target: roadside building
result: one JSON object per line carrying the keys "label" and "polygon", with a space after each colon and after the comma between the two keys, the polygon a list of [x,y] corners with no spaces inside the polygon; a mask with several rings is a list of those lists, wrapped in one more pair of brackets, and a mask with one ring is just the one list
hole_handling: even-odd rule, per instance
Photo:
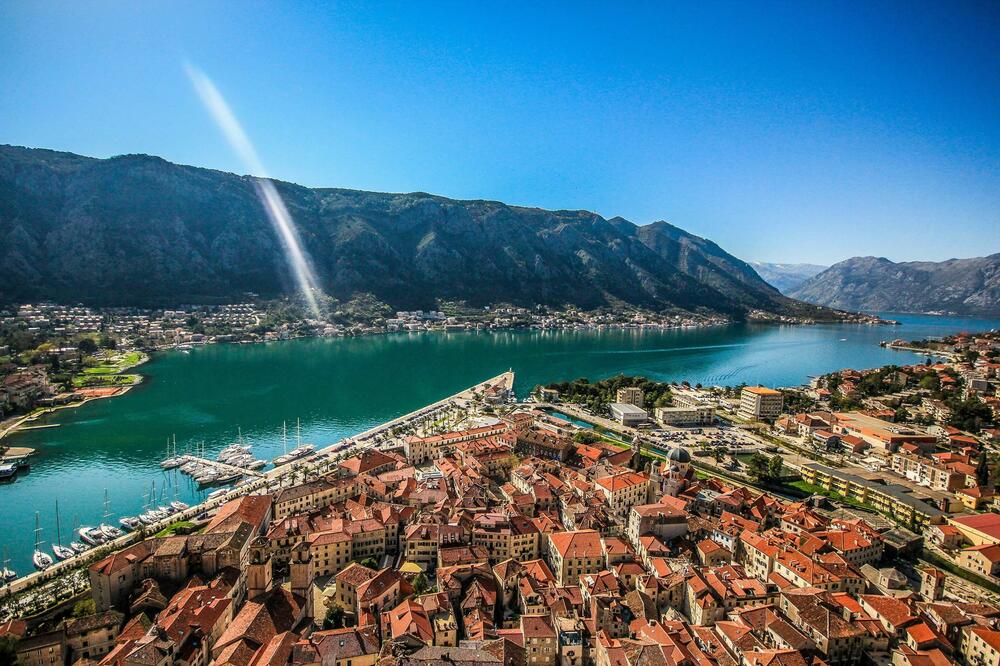
{"label": "roadside building", "polygon": [[610,403],[609,408],[611,413],[612,419],[625,426],[632,427],[636,427],[648,421],[648,413],[644,410],[631,404],[619,403]]}
{"label": "roadside building", "polygon": [[744,387],[741,392],[738,416],[747,420],[766,421],[773,421],[779,417],[783,408],[783,396],[781,392],[773,389],[759,386],[755,387]]}

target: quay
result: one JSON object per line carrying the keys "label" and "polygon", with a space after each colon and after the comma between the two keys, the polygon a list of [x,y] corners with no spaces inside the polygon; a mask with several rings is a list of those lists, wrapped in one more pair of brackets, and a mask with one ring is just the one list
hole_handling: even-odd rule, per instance
{"label": "quay", "polygon": [[265,478],[265,473],[259,471],[231,465],[214,460],[203,458],[188,454],[178,456],[184,463],[193,462],[197,463],[201,465],[211,467],[217,471],[223,472],[229,474],[235,473],[245,476],[252,476],[260,478]]}
{"label": "quay", "polygon": [[366,448],[364,442],[374,436],[385,433],[392,428],[426,416],[431,412],[459,400],[471,400],[477,391],[490,387],[502,386],[506,389],[513,388],[514,372],[510,370],[448,397],[326,447],[309,456],[264,472],[254,472],[185,454],[183,457],[205,464],[219,465],[254,476],[253,480],[238,487],[231,488],[223,495],[174,514],[158,522],[122,536],[71,558],[56,562],[44,571],[36,571],[18,578],[0,589],[0,597],[12,596],[41,583],[46,582],[98,560],[133,543],[154,535],[176,522],[195,519],[242,495],[249,494],[262,489],[269,492],[276,489],[280,478],[287,470],[305,463],[321,463],[333,454],[341,456],[350,454],[354,447]]}

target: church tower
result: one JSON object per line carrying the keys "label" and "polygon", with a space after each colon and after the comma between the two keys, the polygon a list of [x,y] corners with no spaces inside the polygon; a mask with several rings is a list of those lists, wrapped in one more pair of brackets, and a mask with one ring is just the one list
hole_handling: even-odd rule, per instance
{"label": "church tower", "polygon": [[313,592],[312,588],[315,575],[308,543],[302,542],[293,548],[291,556],[290,567],[291,590],[293,594],[302,597],[305,601],[306,613],[310,618],[314,618],[313,597]]}
{"label": "church tower", "polygon": [[252,600],[267,593],[272,589],[273,581],[272,563],[269,551],[269,540],[265,537],[259,536],[251,542],[249,553],[249,560],[246,571],[247,591],[247,599]]}

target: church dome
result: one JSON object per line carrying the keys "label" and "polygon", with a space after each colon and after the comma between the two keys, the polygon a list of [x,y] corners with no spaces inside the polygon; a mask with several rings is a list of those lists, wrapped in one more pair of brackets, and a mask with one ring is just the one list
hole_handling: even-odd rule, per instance
{"label": "church dome", "polygon": [[691,463],[691,455],[686,449],[680,448],[672,448],[666,455],[667,460],[676,463]]}

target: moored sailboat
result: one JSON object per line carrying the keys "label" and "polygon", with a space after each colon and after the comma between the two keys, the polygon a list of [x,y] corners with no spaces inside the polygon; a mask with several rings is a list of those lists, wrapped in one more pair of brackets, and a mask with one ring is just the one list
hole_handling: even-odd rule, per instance
{"label": "moored sailboat", "polygon": [[41,533],[42,529],[39,524],[39,513],[35,512],[35,549],[32,558],[33,564],[38,570],[43,571],[53,565],[53,558],[49,554],[42,551],[40,546],[43,542],[41,539]]}

